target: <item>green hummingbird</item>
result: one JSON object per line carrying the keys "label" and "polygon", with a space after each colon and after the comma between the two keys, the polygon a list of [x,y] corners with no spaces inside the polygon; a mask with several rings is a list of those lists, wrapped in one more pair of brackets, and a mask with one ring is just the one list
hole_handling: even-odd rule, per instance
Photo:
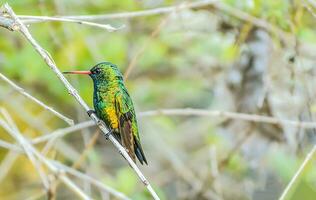
{"label": "green hummingbird", "polygon": [[93,102],[95,111],[91,111],[87,113],[95,112],[98,117],[105,122],[106,125],[110,128],[113,135],[126,149],[130,157],[135,161],[135,154],[141,164],[148,164],[141,146],[135,111],[132,100],[124,84],[123,77],[117,66],[109,62],[101,62],[93,67],[90,71],[74,71],[62,72],[66,74],[88,74],[92,78],[94,86]]}

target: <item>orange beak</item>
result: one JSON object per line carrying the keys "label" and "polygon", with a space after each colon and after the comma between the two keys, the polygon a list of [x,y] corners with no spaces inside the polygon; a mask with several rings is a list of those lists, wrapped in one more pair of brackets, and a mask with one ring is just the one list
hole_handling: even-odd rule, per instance
{"label": "orange beak", "polygon": [[91,71],[65,71],[67,72],[63,72],[63,74],[86,74],[87,75],[92,74]]}

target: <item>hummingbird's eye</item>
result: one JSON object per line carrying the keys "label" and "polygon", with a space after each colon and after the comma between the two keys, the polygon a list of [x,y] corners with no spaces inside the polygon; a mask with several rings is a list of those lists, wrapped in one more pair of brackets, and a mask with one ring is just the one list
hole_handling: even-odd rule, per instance
{"label": "hummingbird's eye", "polygon": [[101,69],[97,68],[94,72],[96,74],[97,74],[101,73]]}

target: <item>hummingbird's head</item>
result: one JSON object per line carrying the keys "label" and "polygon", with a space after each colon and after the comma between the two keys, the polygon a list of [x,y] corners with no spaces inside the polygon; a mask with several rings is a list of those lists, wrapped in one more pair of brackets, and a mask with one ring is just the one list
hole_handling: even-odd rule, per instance
{"label": "hummingbird's head", "polygon": [[122,74],[121,73],[116,65],[109,62],[101,62],[93,67],[90,71],[91,73],[89,74],[91,78],[95,81],[107,81],[118,80],[122,80],[123,78]]}
{"label": "hummingbird's head", "polygon": [[97,83],[110,81],[117,80],[123,80],[123,77],[116,65],[109,62],[101,62],[89,70],[91,71],[74,71],[62,72],[65,74],[86,74],[90,76],[96,84]]}

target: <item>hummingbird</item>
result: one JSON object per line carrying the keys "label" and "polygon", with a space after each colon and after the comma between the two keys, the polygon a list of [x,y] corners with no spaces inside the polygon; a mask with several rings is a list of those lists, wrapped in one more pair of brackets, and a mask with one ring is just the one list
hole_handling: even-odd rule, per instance
{"label": "hummingbird", "polygon": [[65,74],[84,74],[88,75],[92,78],[94,87],[93,98],[94,110],[88,111],[89,116],[93,111],[110,129],[112,134],[125,148],[131,158],[135,161],[135,154],[141,164],[148,164],[141,145],[136,116],[132,100],[124,84],[123,77],[120,71],[116,65],[109,62],[101,62],[93,67],[88,71],[72,71],[62,72]]}

